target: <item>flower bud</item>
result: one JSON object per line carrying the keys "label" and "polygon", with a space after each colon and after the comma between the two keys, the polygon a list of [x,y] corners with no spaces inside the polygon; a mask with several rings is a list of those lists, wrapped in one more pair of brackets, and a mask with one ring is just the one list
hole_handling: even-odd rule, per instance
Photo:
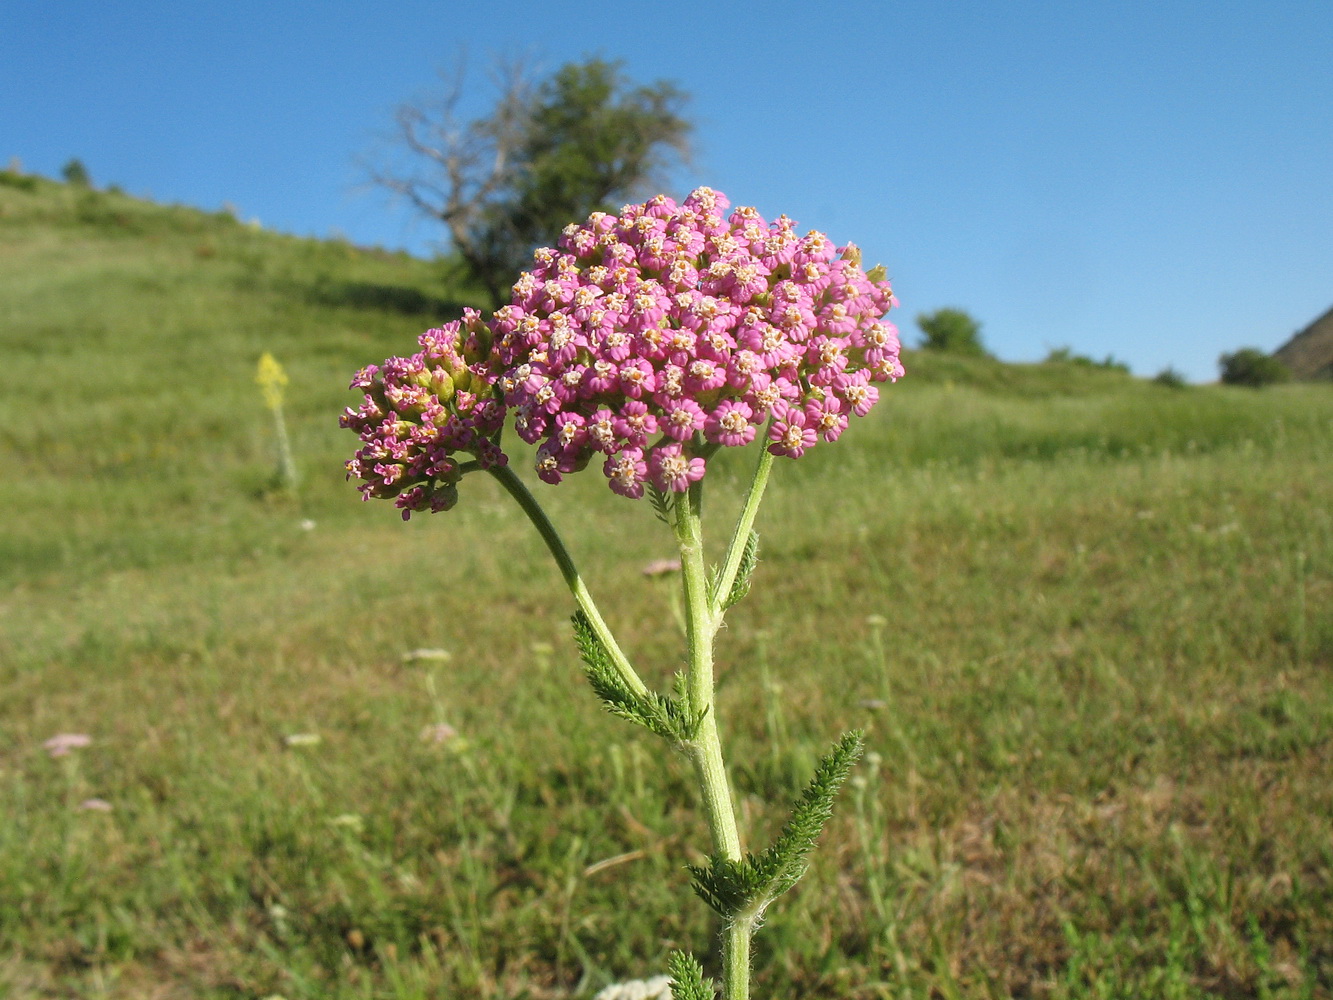
{"label": "flower bud", "polygon": [[443,368],[436,368],[432,374],[428,388],[443,403],[448,403],[455,393],[455,382]]}

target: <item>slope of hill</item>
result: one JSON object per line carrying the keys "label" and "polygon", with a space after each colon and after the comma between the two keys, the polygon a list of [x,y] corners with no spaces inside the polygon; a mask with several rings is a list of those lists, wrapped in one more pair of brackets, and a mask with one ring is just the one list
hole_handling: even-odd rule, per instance
{"label": "slope of hill", "polygon": [[[459,308],[426,261],[251,229],[229,217],[25,178],[0,179],[0,355],[6,371],[0,457],[0,995],[162,999],[585,998],[610,981],[657,974],[670,947],[690,947],[715,969],[715,929],[681,871],[704,857],[696,807],[678,760],[597,708],[581,677],[568,629],[569,602],[531,527],[484,476],[466,479],[458,510],[404,524],[386,504],[359,504],[341,469],[354,443],[336,424],[355,368],[411,348],[416,334]],[[1169,388],[1077,365],[1019,366],[917,354],[877,408],[836,445],[777,466],[758,525],[763,539],[754,590],[727,618],[719,705],[750,846],[761,844],[829,741],[846,728],[866,728],[872,751],[815,856],[811,878],[771,910],[756,954],[757,996],[853,997],[1325,997],[1333,990],[1333,871],[1329,855],[1333,637],[1333,397],[1322,386]],[[680,657],[664,585],[639,567],[671,553],[670,532],[589,475],[539,492],[626,646],[654,683],[666,684]],[[294,495],[276,486],[274,431],[253,376],[264,351],[286,365],[289,432],[303,483]],[[732,513],[750,458],[731,454],[709,471],[710,517]],[[56,759],[42,745],[57,733],[87,735],[88,744]]]}
{"label": "slope of hill", "polygon": [[1274,356],[1286,366],[1297,380],[1333,380],[1333,307],[1312,322],[1309,326],[1293,335],[1291,339],[1274,352]]}
{"label": "slope of hill", "polygon": [[[412,337],[461,305],[439,293],[438,267],[408,256],[267,232],[230,217],[24,177],[25,184],[0,184],[0,337],[8,384],[20,390],[21,416],[0,426],[0,440],[12,458],[2,500],[11,514],[4,533],[4,576],[73,562],[91,566],[110,545],[112,563],[140,564],[208,512],[225,517],[230,498],[260,495],[268,486],[272,447],[253,377],[259,355],[269,351],[286,367],[291,380],[285,405],[293,436],[305,450],[320,442],[330,455],[350,370],[411,344]],[[336,461],[327,468],[307,467],[312,483],[333,484],[339,477]],[[112,511],[125,512],[124,531],[104,531]],[[60,533],[45,530],[53,518],[64,522]],[[151,503],[163,506],[150,517],[140,517]]]}

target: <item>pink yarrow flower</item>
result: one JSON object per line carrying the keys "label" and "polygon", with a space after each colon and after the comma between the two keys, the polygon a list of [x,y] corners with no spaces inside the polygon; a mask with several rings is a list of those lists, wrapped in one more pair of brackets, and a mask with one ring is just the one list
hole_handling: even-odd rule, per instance
{"label": "pink yarrow flower", "polygon": [[[721,193],[700,187],[680,205],[663,196],[566,228],[557,247],[540,250],[526,279],[515,284],[513,299],[501,312],[505,327],[528,324],[570,330],[581,345],[575,362],[552,352],[547,342],[506,338],[497,330],[491,380],[504,387],[506,404],[522,412],[573,413],[599,425],[580,446],[566,438],[561,445],[611,454],[602,467],[616,493],[641,495],[638,461],[646,461],[649,483],[661,490],[682,491],[700,476],[713,449],[748,445],[766,423],[770,451],[791,458],[841,435],[852,416],[864,416],[878,396],[868,384],[898,378],[897,341],[883,318],[894,301],[888,281],[864,273],[856,247],[838,247],[822,232],[799,233],[786,217],[770,223],[751,207],[733,210]],[[543,378],[557,382],[576,363],[606,373],[596,380],[581,377],[577,393],[557,398],[543,383],[513,377],[539,361]],[[528,421],[525,437],[545,441],[565,427]],[[565,282],[574,305],[552,293],[551,281]],[[642,459],[619,460],[625,449],[642,449]],[[619,413],[608,436],[604,414]],[[550,476],[550,449],[538,453]]]}
{"label": "pink yarrow flower", "polygon": [[859,249],[837,246],[823,232],[800,233],[785,215],[770,222],[751,207],[735,208],[721,192],[699,187],[682,204],[662,196],[566,227],[556,246],[536,250],[532,267],[515,281],[511,300],[486,323],[476,312],[421,337],[419,354],[367,367],[353,381],[365,401],[344,414],[343,424],[361,434],[362,447],[347,467],[366,497],[392,497],[405,512],[449,509],[457,500],[457,484],[466,470],[506,463],[497,435],[510,409],[520,438],[537,446],[537,474],[552,484],[586,467],[594,455],[613,492],[636,499],[648,488],[681,493],[704,475],[708,457],[720,447],[745,447],[763,432],[770,453],[793,458],[842,434],[852,418],[865,416],[879,397],[875,384],[902,376],[897,331],[884,317],[896,302],[887,279],[861,269]]}
{"label": "pink yarrow flower", "polygon": [[705,471],[705,460],[700,457],[692,457],[685,453],[682,445],[677,444],[659,445],[652,453],[649,462],[650,475],[654,485],[662,492],[685,492],[691,483],[702,478]]}
{"label": "pink yarrow flower", "polygon": [[366,391],[361,407],[346,409],[339,423],[361,435],[362,447],[346,465],[348,478],[360,478],[363,498],[393,498],[407,520],[413,511],[450,509],[457,502],[457,485],[462,475],[459,453],[485,467],[507,464],[507,458],[494,441],[503,424],[507,410],[493,385],[491,370],[483,361],[491,351],[493,332],[475,310],[466,310],[463,319],[423,333],[419,339],[420,352],[408,358],[389,358],[383,365],[366,367],[352,380],[352,387]]}
{"label": "pink yarrow flower", "polygon": [[772,443],[768,446],[768,450],[775,455],[795,458],[799,457],[808,449],[815,446],[818,436],[816,428],[808,426],[806,414],[802,409],[783,402],[775,407],[774,418],[769,427],[769,438]]}

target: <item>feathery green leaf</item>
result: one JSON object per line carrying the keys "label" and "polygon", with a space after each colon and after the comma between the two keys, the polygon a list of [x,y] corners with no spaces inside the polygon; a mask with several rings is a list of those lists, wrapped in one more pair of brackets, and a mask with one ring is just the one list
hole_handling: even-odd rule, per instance
{"label": "feathery green leaf", "polygon": [[584,672],[596,694],[610,713],[642,726],[676,744],[684,743],[693,738],[700,722],[689,709],[687,700],[679,697],[666,697],[651,691],[642,695],[629,688],[615,667],[611,657],[584,612],[578,611],[572,618],[576,640],[584,666]]}
{"label": "feathery green leaf", "polygon": [[706,867],[690,866],[693,889],[707,904],[725,918],[730,919],[744,912],[759,913],[775,898],[792,887],[804,873],[807,859],[832,812],[832,802],[863,749],[863,734],[855,731],[845,735],[823,759],[809,785],[794,805],[790,816],[775,842],[759,855],[748,854],[744,860],[733,860],[714,855]]}
{"label": "feathery green leaf", "polygon": [[662,491],[650,483],[646,487],[648,498],[658,520],[666,524],[671,525],[670,516],[673,508],[676,494]]}
{"label": "feathery green leaf", "polygon": [[853,731],[844,735],[821,761],[810,783],[793,807],[789,818],[775,842],[761,854],[751,860],[765,884],[764,895],[770,900],[791,888],[804,873],[807,859],[832,813],[833,801],[864,749],[864,739],[861,731]]}
{"label": "feathery green leaf", "polygon": [[743,860],[733,860],[714,854],[706,867],[687,865],[692,875],[692,886],[697,895],[709,906],[728,921],[737,914],[752,907],[761,897],[764,886],[761,878],[750,857]]}
{"label": "feathery green leaf", "polygon": [[751,530],[747,538],[737,572],[727,595],[720,608],[725,611],[735,605],[747,595],[750,589],[752,575],[757,564],[759,537],[757,531]]}
{"label": "feathery green leaf", "polygon": [[675,951],[668,957],[668,969],[671,975],[671,992],[672,1000],[715,1000],[715,987],[713,981],[704,977],[702,966],[692,955],[682,951]]}

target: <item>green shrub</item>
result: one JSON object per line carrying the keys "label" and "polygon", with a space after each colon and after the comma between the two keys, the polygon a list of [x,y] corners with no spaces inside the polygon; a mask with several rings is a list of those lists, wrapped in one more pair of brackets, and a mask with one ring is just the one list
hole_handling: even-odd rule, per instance
{"label": "green shrub", "polygon": [[963,310],[952,308],[942,308],[930,314],[918,314],[916,322],[925,336],[920,345],[922,349],[979,357],[989,357],[980,337],[981,324]]}
{"label": "green shrub", "polygon": [[1157,374],[1152,380],[1156,384],[1171,388],[1177,389],[1186,387],[1188,383],[1183,374],[1170,365]]}
{"label": "green shrub", "polygon": [[1045,360],[1046,364],[1072,364],[1090,368],[1099,368],[1128,374],[1130,370],[1128,364],[1115,359],[1113,355],[1107,355],[1105,359],[1098,361],[1087,356],[1074,354],[1068,345],[1050,350]]}
{"label": "green shrub", "polygon": [[31,192],[35,191],[37,187],[37,181],[36,177],[22,174],[11,170],[1,170],[0,175],[0,185],[11,187],[22,191]]}
{"label": "green shrub", "polygon": [[62,167],[61,175],[65,182],[75,187],[90,188],[92,184],[90,176],[86,168],[78,158],[72,158]]}
{"label": "green shrub", "polygon": [[1233,353],[1220,355],[1221,380],[1222,384],[1257,387],[1289,381],[1292,373],[1277,359],[1256,348],[1242,348]]}

